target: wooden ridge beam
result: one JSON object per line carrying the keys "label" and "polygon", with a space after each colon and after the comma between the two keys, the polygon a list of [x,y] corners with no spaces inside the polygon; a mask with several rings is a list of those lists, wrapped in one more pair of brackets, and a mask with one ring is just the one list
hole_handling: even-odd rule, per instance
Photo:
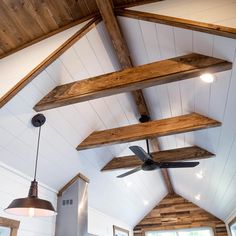
{"label": "wooden ridge beam", "polygon": [[[193,147],[187,147],[155,152],[151,153],[153,160],[157,162],[187,161],[194,160],[204,159],[209,158],[214,156],[215,155],[201,148],[196,146],[191,146]],[[108,171],[120,169],[125,169],[134,168],[144,163],[134,155],[130,155],[132,156],[115,157],[103,167],[101,171]]]}
{"label": "wooden ridge beam", "polygon": [[80,102],[125,92],[133,91],[147,87],[173,82],[196,77],[205,72],[213,73],[228,70],[232,68],[232,63],[219,59],[197,54],[190,54],[187,55],[165,60],[152,63],[107,74],[83,80],[78,81],[63,85],[57,87],[42,99],[34,108],[37,111],[41,111]]}
{"label": "wooden ridge beam", "polygon": [[[116,17],[114,13],[113,4],[112,0],[96,0],[100,13],[103,19],[104,23],[112,41],[115,50],[119,61],[123,69],[129,68],[133,66],[127,45],[120,28]],[[141,89],[137,89],[139,90],[134,90],[132,91],[132,95],[135,101],[137,108],[138,111],[141,116],[139,120],[140,121],[142,122],[151,118],[150,115],[143,93]],[[154,145],[155,150],[160,150],[159,143],[157,139],[153,139],[152,141],[153,147]],[[167,182],[166,185],[171,185],[171,182]],[[167,172],[169,171],[165,170],[166,174]],[[164,177],[164,181],[166,180]],[[123,7],[125,7],[124,4]]]}
{"label": "wooden ridge beam", "polygon": [[[129,52],[128,47],[120,29],[118,22],[114,13],[112,2],[111,0],[96,0],[97,5],[109,35],[113,44],[114,48],[122,69],[126,69],[132,67],[133,67]],[[136,90],[138,91],[133,91],[132,94],[139,112],[141,116],[146,116],[150,117],[150,115],[143,94],[141,90]]]}
{"label": "wooden ridge beam", "polygon": [[177,27],[188,29],[195,31],[198,31],[211,34],[235,39],[236,37],[236,28],[233,28],[219,25],[201,22],[186,19],[156,14],[138,11],[132,10],[120,9],[116,9],[115,11],[116,15],[121,16],[132,18],[140,20],[148,21],[172,26]]}
{"label": "wooden ridge beam", "polygon": [[103,146],[108,145],[136,141],[144,139],[148,139],[156,137],[171,135],[193,131],[214,127],[220,126],[222,124],[217,121],[204,116],[200,115],[196,113],[190,113],[192,114],[185,115],[159,120],[152,121],[148,122],[116,128],[100,131],[96,131],[91,134],[83,141],[78,145],[77,150],[81,150]]}
{"label": "wooden ridge beam", "polygon": [[60,56],[75,43],[98,24],[101,20],[101,18],[99,17],[95,17],[94,19],[89,22],[83,27],[79,30],[67,40],[57,49],[52,53],[45,59],[36,67],[31,71],[23,78],[10,90],[3,96],[0,99],[0,108],[2,107],[12,98],[20,91],[30,82],[39,74],[45,69]]}
{"label": "wooden ridge beam", "polygon": [[173,185],[170,177],[169,172],[167,169],[161,169],[161,173],[166,186],[169,194],[171,194],[171,195],[175,193]]}

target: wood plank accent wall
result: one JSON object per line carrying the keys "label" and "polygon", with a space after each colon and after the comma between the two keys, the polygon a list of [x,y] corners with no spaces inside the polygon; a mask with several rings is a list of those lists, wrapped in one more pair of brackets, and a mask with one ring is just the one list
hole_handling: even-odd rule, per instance
{"label": "wood plank accent wall", "polygon": [[[99,14],[95,0],[68,0],[70,1],[62,0],[58,1],[48,0],[44,1],[26,0],[17,1],[15,0],[9,1],[0,1],[0,36],[1,40],[0,47],[0,58],[2,58],[37,42],[38,42],[55,34],[92,18]],[[135,6],[153,2],[159,0],[114,0],[114,6],[119,8]]]}
{"label": "wood plank accent wall", "polygon": [[134,236],[143,236],[147,231],[166,230],[170,230],[187,228],[204,227],[210,227],[214,230],[215,236],[227,236],[227,230],[224,222],[214,216],[191,202],[176,194],[168,194],[149,214],[134,227]]}

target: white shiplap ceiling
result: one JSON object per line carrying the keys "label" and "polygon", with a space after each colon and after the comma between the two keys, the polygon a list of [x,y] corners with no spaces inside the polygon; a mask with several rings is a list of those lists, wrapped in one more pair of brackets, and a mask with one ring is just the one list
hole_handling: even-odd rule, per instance
{"label": "white shiplap ceiling", "polygon": [[[127,147],[131,144],[117,145],[78,152],[74,149],[81,141],[93,131],[137,123],[138,115],[131,96],[127,94],[117,95],[59,108],[44,112],[47,122],[43,128],[39,169],[39,180],[53,188],[58,189],[80,171],[91,179],[89,190],[89,202],[90,206],[126,222],[131,225],[135,225],[167,192],[160,175],[158,171],[147,173],[140,172],[122,180],[114,178],[120,171],[101,174],[99,170],[114,156],[130,154]],[[236,133],[236,127],[234,123],[236,119],[236,66],[234,62],[234,70],[218,73],[214,84],[206,84],[197,78],[186,81],[145,89],[144,93],[153,118],[158,119],[184,114],[195,111],[223,122],[222,127],[198,132],[165,137],[160,139],[162,149],[168,149],[196,144],[217,154],[215,159],[202,160],[199,167],[189,170],[171,170],[171,176],[176,192],[206,209],[222,219],[226,219],[236,206],[236,145],[235,141]],[[6,164],[28,175],[32,175],[37,137],[37,131],[30,125],[30,119],[36,113],[31,109],[39,100],[57,85],[66,83],[117,70],[119,66],[111,43],[102,23],[80,40],[29,84],[0,111],[0,160]],[[220,58],[235,61],[236,40],[211,35],[158,24],[120,17],[119,21],[123,32],[128,44],[133,62],[137,65],[195,52]],[[219,3],[218,8],[221,1],[187,1],[193,4],[200,2],[209,8],[210,2]],[[204,179],[200,180],[196,178],[195,173],[203,170]],[[201,200],[197,203],[194,196],[201,193]],[[177,1],[167,1],[155,4],[171,4]],[[144,201],[149,201],[148,205],[144,207]],[[230,4],[236,1],[222,1]],[[149,4],[153,10],[154,4]],[[205,11],[201,8],[198,13]],[[186,1],[178,1],[184,3],[186,7]],[[144,141],[137,144],[144,145]]]}

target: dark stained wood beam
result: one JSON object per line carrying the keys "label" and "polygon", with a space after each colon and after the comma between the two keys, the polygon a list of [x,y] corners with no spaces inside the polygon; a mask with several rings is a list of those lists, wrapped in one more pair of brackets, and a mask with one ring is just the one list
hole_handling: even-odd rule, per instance
{"label": "dark stained wood beam", "polygon": [[103,97],[120,93],[127,92],[148,87],[196,77],[205,72],[213,73],[228,70],[232,68],[232,63],[219,59],[197,54],[192,54],[188,55],[161,61],[152,63],[107,74],[88,79],[75,82],[59,86],[54,89],[39,102],[34,108],[37,111],[41,111],[80,102],[86,101],[97,98]]}
{"label": "dark stained wood beam", "polygon": [[10,90],[2,97],[0,99],[0,108],[2,107],[12,98],[20,91],[30,82],[39,74],[45,69],[61,55],[75,43],[98,24],[101,20],[101,18],[99,17],[95,17],[94,19],[89,22],[82,28],[72,36],[64,43],[57,49],[44,60],[36,67],[23,78]]}
{"label": "dark stained wood beam", "polygon": [[214,127],[221,126],[221,123],[217,121],[204,116],[200,115],[196,113],[190,113],[192,114],[185,115],[159,120],[152,121],[148,122],[116,128],[100,131],[96,131],[91,134],[83,141],[78,145],[77,150],[81,150],[109,145],[113,144],[129,142],[158,137],[177,134],[182,133],[204,129]]}
{"label": "dark stained wood beam", "polygon": [[131,10],[122,9],[118,9],[114,12],[119,16],[122,16],[136,19],[141,20],[168,25],[192,30],[220,36],[231,38],[236,38],[236,28],[227,27],[219,25],[207,23],[196,21],[180,18],[173,17],[162,15],[144,12]]}
{"label": "dark stained wood beam", "polygon": [[[132,67],[133,67],[128,48],[126,42],[123,37],[122,33],[118,24],[118,22],[114,13],[113,8],[112,0],[96,0],[97,5],[105,25],[113,44],[115,50],[122,69],[126,69]],[[139,112],[141,116],[146,116],[150,117],[150,115],[144,98],[143,94],[141,90],[137,90],[132,93]]]}
{"label": "dark stained wood beam", "polygon": [[[184,161],[197,160],[209,158],[214,156],[215,155],[201,148],[196,146],[191,146],[193,147],[187,147],[169,150],[155,152],[151,153],[153,160],[157,162],[165,162]],[[127,169],[134,168],[138,166],[143,164],[143,162],[134,155],[129,156],[117,157],[116,157],[111,160],[110,162],[105,165],[101,171],[108,171],[120,169]]]}

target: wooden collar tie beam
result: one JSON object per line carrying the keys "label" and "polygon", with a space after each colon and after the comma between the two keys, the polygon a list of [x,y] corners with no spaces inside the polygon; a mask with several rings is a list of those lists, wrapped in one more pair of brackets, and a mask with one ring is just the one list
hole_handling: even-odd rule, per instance
{"label": "wooden collar tie beam", "polygon": [[232,69],[232,63],[219,59],[197,54],[190,54],[188,55],[182,56],[166,60],[156,62],[144,65],[126,69],[119,71],[67,84],[58,86],[42,99],[34,108],[37,111],[41,111],[85,101],[125,92],[137,90],[156,85],[160,85],[172,82],[179,81],[195,77],[197,77],[206,72],[214,73]]}
{"label": "wooden collar tie beam", "polygon": [[[165,162],[182,161],[186,161],[204,159],[212,157],[216,156],[215,155],[201,148],[196,146],[191,146],[193,147],[187,147],[181,148],[162,151],[151,153],[151,155],[154,161],[159,162]],[[134,155],[129,156],[117,157],[116,157],[106,164],[101,171],[108,171],[120,169],[125,169],[134,168],[143,164],[143,162]]]}
{"label": "wooden collar tie beam", "polygon": [[164,136],[194,131],[208,128],[221,126],[221,123],[217,121],[204,116],[200,115],[196,113],[185,115],[159,120],[151,121],[143,123],[116,128],[100,131],[96,131],[91,134],[82,142],[78,145],[77,150],[81,150],[109,145],[120,143],[130,142],[145,139]]}

